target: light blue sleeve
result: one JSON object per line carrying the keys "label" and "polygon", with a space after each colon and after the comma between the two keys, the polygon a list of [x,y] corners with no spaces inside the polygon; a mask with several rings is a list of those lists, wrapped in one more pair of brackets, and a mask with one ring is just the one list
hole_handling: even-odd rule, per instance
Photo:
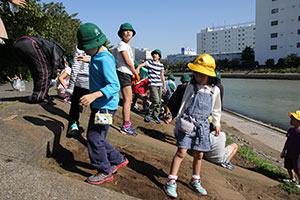
{"label": "light blue sleeve", "polygon": [[101,60],[102,64],[102,71],[104,78],[105,83],[105,87],[101,88],[100,91],[104,94],[107,99],[111,98],[111,97],[120,91],[120,85],[118,77],[116,71],[115,62],[111,62],[110,60],[103,59]]}

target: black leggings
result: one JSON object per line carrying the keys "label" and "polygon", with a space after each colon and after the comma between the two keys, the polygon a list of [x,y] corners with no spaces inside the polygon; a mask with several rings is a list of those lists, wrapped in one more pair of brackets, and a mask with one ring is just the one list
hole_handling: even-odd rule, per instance
{"label": "black leggings", "polygon": [[71,105],[69,113],[69,125],[72,125],[75,121],[79,126],[79,117],[80,107],[79,102],[80,98],[84,95],[89,94],[89,90],[87,89],[82,88],[78,87],[75,86],[74,89],[73,94],[71,98]]}

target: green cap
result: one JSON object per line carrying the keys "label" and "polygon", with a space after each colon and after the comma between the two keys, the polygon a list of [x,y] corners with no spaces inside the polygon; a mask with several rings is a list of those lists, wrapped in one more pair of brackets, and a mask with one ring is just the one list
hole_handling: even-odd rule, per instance
{"label": "green cap", "polygon": [[134,66],[135,68],[138,67],[139,64],[140,63],[135,60],[134,61]]}
{"label": "green cap", "polygon": [[123,23],[123,25],[122,23],[118,32],[118,36],[121,38],[122,38],[121,33],[123,30],[129,30],[133,31],[133,37],[136,33],[135,30],[134,30],[132,25],[129,23]]}
{"label": "green cap", "polygon": [[159,55],[161,59],[162,55],[162,54],[160,50],[159,49],[155,49],[155,50],[151,52],[152,57],[154,53],[160,54]]}
{"label": "green cap", "polygon": [[175,79],[174,75],[170,74],[168,77],[168,79],[175,80]]}
{"label": "green cap", "polygon": [[190,76],[187,74],[183,74],[181,77],[180,81],[184,83],[185,82],[189,82],[190,80]]}
{"label": "green cap", "polygon": [[170,88],[173,93],[175,90],[175,85],[173,84],[168,84],[168,85]]}
{"label": "green cap", "polygon": [[103,33],[98,26],[92,23],[86,23],[82,25],[81,25],[77,32],[78,46],[79,49],[83,50],[87,50],[91,49],[96,48],[103,45],[106,41],[106,37]]}
{"label": "green cap", "polygon": [[216,77],[220,80],[221,80],[221,73],[220,72],[216,70],[215,73],[216,73]]}

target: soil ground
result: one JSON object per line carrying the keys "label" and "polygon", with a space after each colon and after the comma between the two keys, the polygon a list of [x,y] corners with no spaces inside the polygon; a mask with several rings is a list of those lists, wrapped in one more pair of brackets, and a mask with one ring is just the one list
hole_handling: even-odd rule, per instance
{"label": "soil ground", "polygon": [[[138,112],[132,112],[131,118],[133,125],[137,128],[138,136],[134,137],[120,134],[118,131],[122,121],[121,108],[120,106],[114,118],[114,124],[110,129],[107,139],[113,146],[127,157],[129,161],[128,167],[123,167],[114,176],[114,180],[109,183],[104,183],[98,186],[103,187],[119,192],[143,199],[169,199],[164,193],[162,187],[166,183],[172,159],[176,150],[176,140],[173,135],[174,122],[168,125],[163,122],[159,125],[152,121],[149,123],[144,122],[143,115]],[[270,178],[257,169],[255,165],[243,159],[237,153],[232,162],[235,166],[235,170],[231,171],[204,160],[201,169],[201,175],[202,185],[208,190],[208,195],[200,198],[205,199],[295,199],[300,199],[300,197],[295,195],[290,195],[280,188],[280,182]],[[43,163],[41,167],[78,180],[85,181],[88,176],[97,173],[90,164],[86,144],[86,133],[84,132],[74,138],[65,138],[60,144],[60,149],[54,157],[49,158]],[[194,199],[200,197],[188,187],[188,183],[191,177],[192,169],[192,156],[188,154],[182,163],[178,176],[177,186],[178,198],[183,199]],[[244,141],[237,141],[237,136],[245,139],[244,145],[263,151],[266,155],[278,157],[279,153],[269,148],[262,143],[247,136],[232,127],[228,127],[223,121],[222,126],[223,131],[229,134],[233,141],[240,143]],[[86,124],[82,123],[81,126],[86,129]]]}

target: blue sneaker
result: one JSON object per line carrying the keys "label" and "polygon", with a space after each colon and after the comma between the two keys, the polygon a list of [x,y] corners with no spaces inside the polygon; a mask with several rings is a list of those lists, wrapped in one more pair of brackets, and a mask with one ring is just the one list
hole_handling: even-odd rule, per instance
{"label": "blue sneaker", "polygon": [[176,190],[177,186],[176,181],[174,179],[170,179],[163,187],[165,193],[169,196],[173,198],[177,198],[177,194]]}
{"label": "blue sneaker", "polygon": [[76,122],[74,122],[69,128],[68,133],[67,131],[67,136],[72,137],[70,136],[74,136],[79,132],[79,128]]}
{"label": "blue sneaker", "polygon": [[161,122],[159,118],[160,117],[154,117],[155,122],[158,124],[162,123]]}
{"label": "blue sneaker", "polygon": [[203,196],[207,195],[207,191],[201,186],[200,179],[192,179],[189,183],[189,187],[197,193],[201,195],[205,195]]}
{"label": "blue sneaker", "polygon": [[150,122],[151,120],[151,119],[150,115],[146,115],[144,119],[145,122]]}
{"label": "blue sneaker", "polygon": [[133,127],[131,125],[129,128],[125,128],[123,125],[120,131],[122,134],[127,135],[136,136],[139,135],[135,132]]}
{"label": "blue sneaker", "polygon": [[228,160],[226,161],[225,162],[221,164],[221,166],[230,170],[234,170],[234,165],[233,167],[232,163]]}

